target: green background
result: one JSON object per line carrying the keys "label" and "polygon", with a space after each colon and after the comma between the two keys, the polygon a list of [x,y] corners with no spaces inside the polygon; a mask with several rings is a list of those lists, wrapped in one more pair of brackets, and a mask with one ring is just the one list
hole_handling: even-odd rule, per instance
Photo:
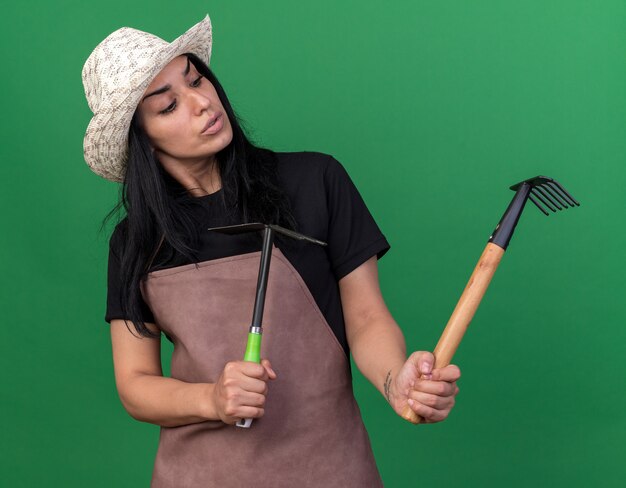
{"label": "green background", "polygon": [[580,207],[545,217],[531,204],[526,208],[510,246],[454,360],[462,372],[456,405],[446,422],[415,427],[397,417],[374,388],[357,373],[354,387],[386,487],[437,487],[622,486],[626,477],[625,348],[626,341],[624,195],[626,184],[626,4],[622,1],[347,1],[100,1],[5,2],[0,22],[2,58],[1,231],[3,338],[0,354],[2,423],[0,460],[1,486],[148,487],[159,427],[135,421],[123,410],[115,388],[108,326],[104,321],[108,232],[98,233],[99,223],[116,201],[118,187],[92,173],[83,160],[82,139],[90,117],[80,77],[83,63],[96,44],[118,27],[132,26],[171,41],[209,13],[214,26],[213,68],[257,142],[277,150],[314,150],[332,154],[346,167],[392,247],[379,266],[385,301],[405,333],[409,350],[432,350],[490,234],[513,194],[508,186],[541,173],[559,180],[581,203]]}

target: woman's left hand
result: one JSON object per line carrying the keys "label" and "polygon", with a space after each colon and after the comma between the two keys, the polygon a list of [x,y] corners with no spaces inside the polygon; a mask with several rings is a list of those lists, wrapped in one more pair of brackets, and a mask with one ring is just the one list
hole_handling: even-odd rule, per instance
{"label": "woman's left hand", "polygon": [[434,359],[433,354],[427,351],[418,351],[411,354],[399,371],[391,371],[385,383],[385,394],[390,404],[396,413],[401,416],[403,411],[408,404],[413,411],[424,419],[424,423],[436,423],[446,419],[455,403],[455,396],[460,392],[456,382],[460,377],[460,369],[455,365],[449,365],[443,368],[433,369]]}

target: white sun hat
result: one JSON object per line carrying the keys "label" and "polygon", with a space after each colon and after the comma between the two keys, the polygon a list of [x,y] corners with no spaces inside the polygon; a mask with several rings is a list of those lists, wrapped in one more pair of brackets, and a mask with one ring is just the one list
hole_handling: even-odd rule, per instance
{"label": "white sun hat", "polygon": [[87,128],[83,143],[84,157],[86,162],[95,173],[111,181],[121,182],[124,178],[128,153],[128,134],[131,120],[140,99],[151,82],[168,63],[178,56],[185,53],[193,53],[209,66],[212,43],[212,28],[208,13],[205,18],[176,39],[170,43],[152,34],[124,26],[113,32],[97,45],[84,64],[82,71],[82,79],[87,100],[89,107],[94,114]]}

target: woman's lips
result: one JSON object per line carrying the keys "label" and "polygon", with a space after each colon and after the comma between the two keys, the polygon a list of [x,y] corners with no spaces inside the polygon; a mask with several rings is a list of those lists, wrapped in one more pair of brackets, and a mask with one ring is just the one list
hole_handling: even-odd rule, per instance
{"label": "woman's lips", "polygon": [[[204,135],[214,134],[215,133],[222,129],[223,125],[223,115],[221,112],[214,117],[212,117],[207,123],[201,134]],[[214,121],[213,125],[210,124]]]}

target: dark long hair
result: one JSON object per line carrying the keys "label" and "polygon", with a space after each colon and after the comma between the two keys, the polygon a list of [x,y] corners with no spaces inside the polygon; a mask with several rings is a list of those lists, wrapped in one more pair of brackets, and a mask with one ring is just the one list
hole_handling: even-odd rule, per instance
{"label": "dark long hair", "polygon": [[[120,301],[124,318],[132,321],[138,334],[149,337],[159,337],[146,327],[142,317],[142,298],[139,284],[145,278],[161,244],[169,250],[169,259],[176,253],[191,262],[197,262],[196,253],[199,242],[199,231],[189,214],[189,207],[200,204],[179,182],[165,171],[152,152],[149,139],[134,113],[129,130],[129,153],[125,176],[120,189],[119,201],[103,220],[102,228],[114,214],[120,215],[123,208],[126,214],[117,227],[120,241]],[[242,121],[234,111],[221,85],[210,68],[194,54],[188,52],[186,56],[201,74],[213,84],[229,119],[234,134],[231,143],[215,155],[222,184],[221,198],[225,208],[231,209],[243,223],[252,222],[270,223],[297,230],[288,199],[282,190],[278,176],[276,154],[269,149],[253,144],[244,132]]]}

